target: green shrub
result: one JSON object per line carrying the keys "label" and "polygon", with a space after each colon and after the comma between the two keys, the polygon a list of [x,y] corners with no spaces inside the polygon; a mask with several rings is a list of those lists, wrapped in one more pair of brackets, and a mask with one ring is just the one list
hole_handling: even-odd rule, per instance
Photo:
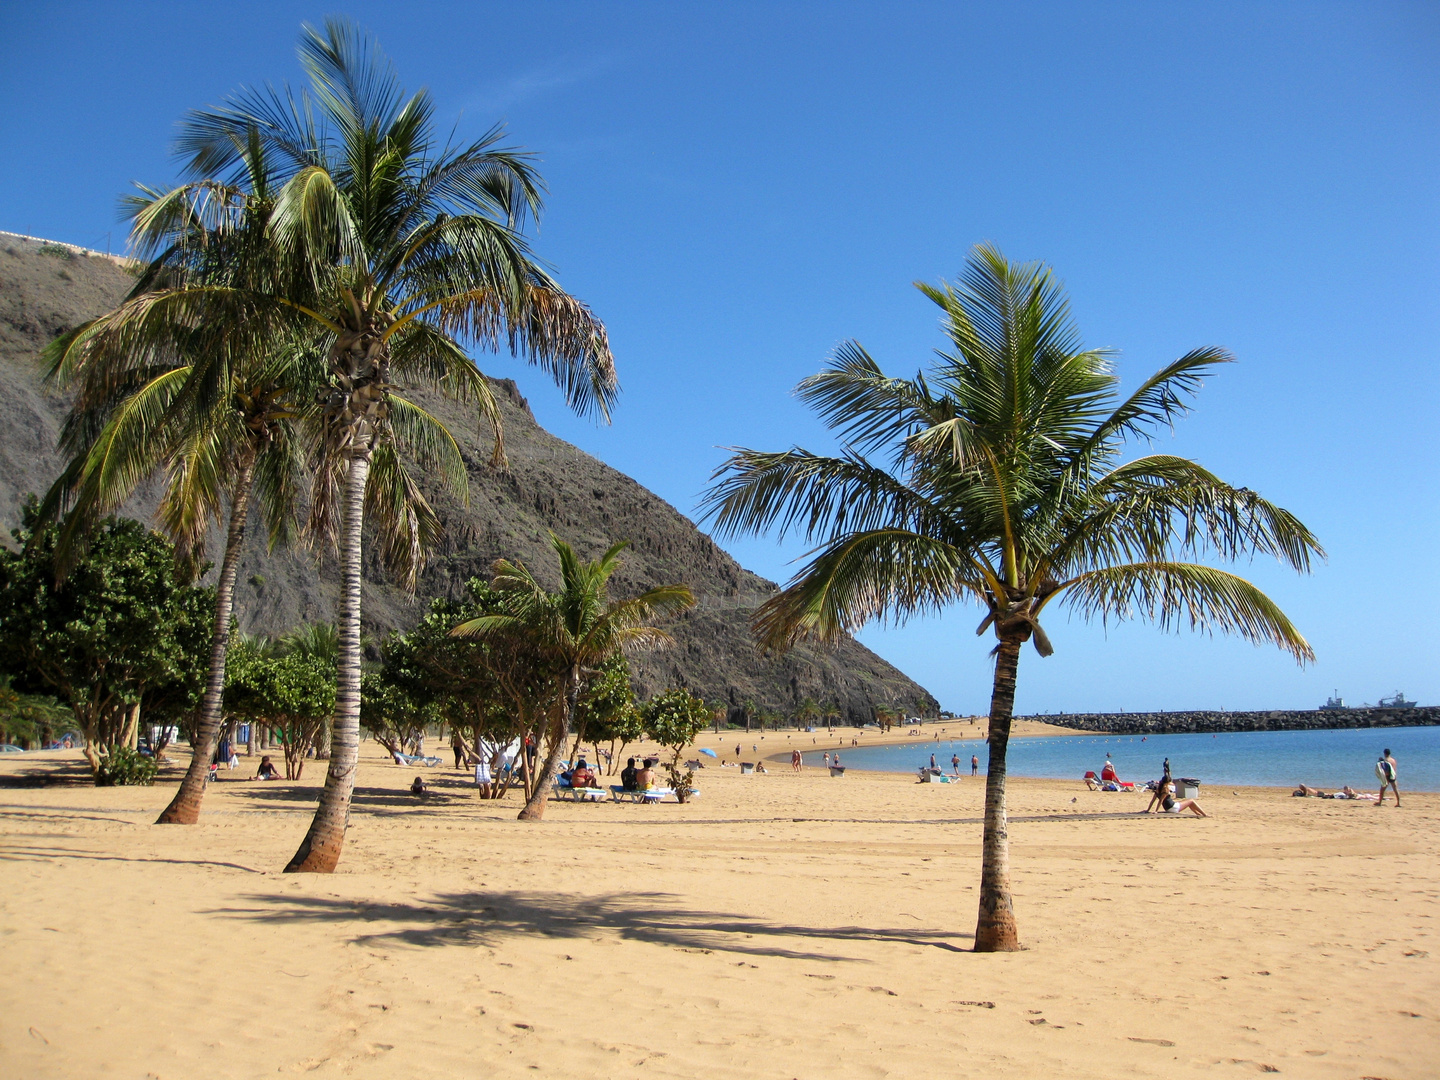
{"label": "green shrub", "polygon": [[123,746],[113,748],[101,761],[95,780],[96,786],[152,786],[157,776],[160,766],[155,759],[141,754],[135,750]]}

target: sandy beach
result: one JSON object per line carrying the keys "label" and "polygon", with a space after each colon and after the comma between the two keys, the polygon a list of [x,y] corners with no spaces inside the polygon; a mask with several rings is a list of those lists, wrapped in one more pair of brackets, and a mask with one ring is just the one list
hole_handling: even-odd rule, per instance
{"label": "sandy beach", "polygon": [[[211,788],[199,827],[151,826],[173,788],[0,788],[0,915],[5,977],[0,982],[0,1076],[17,1077],[237,1078],[310,1073],[320,1077],[591,1076],[615,1077],[1240,1076],[1269,1071],[1310,1078],[1433,1078],[1440,1055],[1440,951],[1434,919],[1440,887],[1440,795],[1406,795],[1404,809],[1298,799],[1270,789],[1204,790],[1208,819],[1138,816],[1146,796],[1087,792],[1078,782],[1012,780],[1012,870],[1023,953],[980,956],[968,952],[975,915],[983,780],[923,786],[904,776],[705,770],[693,805],[549,805],[543,824],[516,823],[517,799],[482,804],[453,769],[427,770],[435,793],[424,805],[404,792],[416,770],[394,767],[368,744],[341,873],[322,877],[279,874],[305,828],[323,771],[312,762],[303,783],[245,783],[252,760]],[[0,776],[78,762],[73,751],[3,759]],[[786,738],[767,733],[764,749],[789,754]]]}

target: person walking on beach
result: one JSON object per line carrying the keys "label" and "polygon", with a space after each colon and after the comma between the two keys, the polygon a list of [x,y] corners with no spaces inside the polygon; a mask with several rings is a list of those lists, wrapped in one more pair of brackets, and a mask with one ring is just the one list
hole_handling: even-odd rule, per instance
{"label": "person walking on beach", "polygon": [[952,754],[952,773],[957,778],[959,777],[960,761],[958,754]]}
{"label": "person walking on beach", "polygon": [[1394,790],[1396,807],[1400,808],[1400,797],[1397,784],[1398,774],[1397,764],[1391,753],[1390,749],[1386,748],[1376,764],[1376,773],[1381,782],[1377,806],[1382,805],[1384,801],[1387,787]]}
{"label": "person walking on beach", "polygon": [[972,755],[971,762],[971,773],[972,777],[978,776],[978,755]]}
{"label": "person walking on beach", "polygon": [[797,750],[792,750],[792,771],[797,773],[803,770],[803,761],[801,753]]}
{"label": "person walking on beach", "polygon": [[823,754],[823,761],[824,767],[828,768],[830,764],[830,756],[828,751]]}

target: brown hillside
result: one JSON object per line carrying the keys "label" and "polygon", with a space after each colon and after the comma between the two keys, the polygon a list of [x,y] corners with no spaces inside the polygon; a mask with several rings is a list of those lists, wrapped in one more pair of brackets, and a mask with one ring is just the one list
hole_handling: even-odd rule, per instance
{"label": "brown hillside", "polygon": [[[677,510],[630,478],[540,428],[512,381],[498,382],[505,414],[508,473],[488,467],[489,446],[479,439],[473,414],[449,401],[417,394],[463,438],[471,485],[469,506],[436,500],[447,529],[446,546],[431,559],[414,599],[386,582],[377,565],[370,565],[364,605],[366,624],[375,634],[413,624],[429,595],[455,596],[468,578],[483,574],[498,556],[521,560],[552,585],[558,576],[545,537],[550,529],[593,558],[614,540],[629,539],[633,545],[614,581],[616,595],[630,595],[652,585],[682,581],[696,591],[698,606],[672,626],[675,646],[635,657],[636,682],[645,694],[680,684],[705,697],[786,709],[807,698],[838,702],[851,718],[868,718],[871,705],[935,706],[932,696],[888,663],[849,638],[830,650],[799,649],[780,659],[759,654],[748,636],[748,616],[777,586],[745,570]],[[34,360],[39,349],[57,334],[121,299],[133,280],[111,259],[0,233],[0,366],[7,392],[0,396],[0,524],[6,532],[16,524],[23,493],[46,489],[61,465],[53,447],[66,403],[41,386]],[[333,566],[295,551],[267,555],[255,540],[243,560],[237,604],[241,626],[249,632],[280,633],[300,621],[330,619],[337,588]],[[145,518],[151,508],[142,498],[131,512]]]}

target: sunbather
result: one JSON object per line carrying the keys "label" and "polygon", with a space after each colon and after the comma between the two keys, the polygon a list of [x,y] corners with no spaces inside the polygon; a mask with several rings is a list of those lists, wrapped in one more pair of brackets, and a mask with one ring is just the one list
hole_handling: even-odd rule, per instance
{"label": "sunbather", "polygon": [[643,767],[636,773],[634,790],[646,791],[656,786],[656,778],[654,770],[655,759],[646,758],[643,763]]}
{"label": "sunbather", "polygon": [[1332,798],[1333,796],[1320,789],[1301,783],[1292,794],[1296,797],[1305,797]]}
{"label": "sunbather", "polygon": [[1159,808],[1160,812],[1178,814],[1188,811],[1199,817],[1208,817],[1195,799],[1176,799],[1174,793],[1174,785],[1170,784],[1160,789],[1163,793],[1160,799]]}
{"label": "sunbather", "polygon": [[570,784],[572,788],[588,788],[596,786],[596,779],[595,775],[588,765],[586,759],[582,757],[570,776]]}

